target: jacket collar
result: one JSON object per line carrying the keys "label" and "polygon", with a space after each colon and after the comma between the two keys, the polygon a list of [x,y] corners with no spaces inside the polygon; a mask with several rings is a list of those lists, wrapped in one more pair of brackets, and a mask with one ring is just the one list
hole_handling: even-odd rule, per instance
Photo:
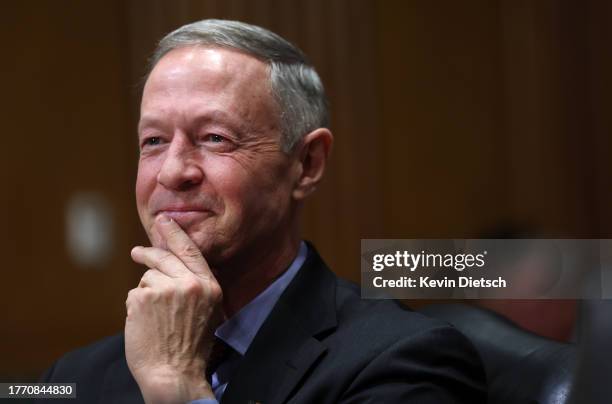
{"label": "jacket collar", "polygon": [[302,379],[304,375],[327,350],[317,337],[337,326],[335,296],[336,278],[326,266],[312,245],[310,243],[308,256],[301,269],[283,293],[259,331],[231,379],[222,399],[223,404],[240,404],[255,401],[271,404],[284,402]]}

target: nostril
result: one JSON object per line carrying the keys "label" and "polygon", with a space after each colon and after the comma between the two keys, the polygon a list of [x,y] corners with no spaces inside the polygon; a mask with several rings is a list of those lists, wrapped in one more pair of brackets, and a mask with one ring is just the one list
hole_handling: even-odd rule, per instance
{"label": "nostril", "polygon": [[201,157],[198,152],[198,148],[194,147],[189,138],[185,133],[178,131],[173,137],[168,147],[165,151],[158,175],[157,182],[165,188],[173,190],[181,190],[188,189],[200,183],[204,176],[201,164]]}
{"label": "nostril", "polygon": [[201,183],[204,177],[203,171],[196,161],[190,159],[186,159],[181,156],[169,156],[163,164],[157,176],[157,182],[168,189],[181,190],[189,189]]}
{"label": "nostril", "polygon": [[178,190],[182,191],[186,191],[198,185],[200,183],[194,181],[188,180],[179,185]]}

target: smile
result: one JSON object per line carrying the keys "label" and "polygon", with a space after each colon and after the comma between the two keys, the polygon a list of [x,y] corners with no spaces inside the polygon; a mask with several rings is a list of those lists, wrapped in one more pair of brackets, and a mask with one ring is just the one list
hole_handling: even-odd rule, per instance
{"label": "smile", "polygon": [[172,219],[178,223],[184,230],[203,220],[211,216],[212,212],[205,210],[187,210],[182,209],[178,210],[172,209],[158,211],[155,215],[156,217],[162,214]]}

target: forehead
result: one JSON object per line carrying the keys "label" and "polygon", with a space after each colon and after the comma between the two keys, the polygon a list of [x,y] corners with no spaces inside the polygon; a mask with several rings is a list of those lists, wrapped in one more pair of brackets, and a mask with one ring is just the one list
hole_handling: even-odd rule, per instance
{"label": "forehead", "polygon": [[240,78],[247,79],[268,79],[268,66],[256,58],[234,50],[222,48],[211,48],[195,46],[176,48],[163,56],[154,67],[149,76],[145,87],[158,82],[162,79],[170,81],[175,80],[180,80],[182,76],[188,75],[200,81],[208,79],[217,81],[221,84],[225,84],[227,80]]}
{"label": "forehead", "polygon": [[265,63],[253,57],[237,51],[221,48],[183,47],[171,51],[160,59],[151,72],[144,86],[141,108],[142,114],[162,109],[167,110],[171,104],[175,108],[189,108],[191,101],[201,108],[208,106],[218,108],[240,110],[244,113],[255,110],[275,108],[275,103],[270,89],[269,68]]}

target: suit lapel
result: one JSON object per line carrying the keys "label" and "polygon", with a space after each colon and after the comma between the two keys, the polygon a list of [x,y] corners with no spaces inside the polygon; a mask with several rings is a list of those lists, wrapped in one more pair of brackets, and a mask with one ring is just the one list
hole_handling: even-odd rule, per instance
{"label": "suit lapel", "polygon": [[272,384],[276,386],[276,391],[272,391],[270,403],[283,403],[302,379],[304,375],[325,352],[327,348],[312,336],[304,342],[290,359],[285,362],[283,371],[281,372],[278,384]]}
{"label": "suit lapel", "polygon": [[256,336],[235,373],[232,376],[222,400],[222,404],[244,404],[251,400],[269,404],[279,404],[285,402],[300,382],[305,374],[326,351],[326,347],[316,337],[336,326],[335,297],[336,278],[326,267],[312,246],[309,244],[309,254],[303,266],[284,292]]}

